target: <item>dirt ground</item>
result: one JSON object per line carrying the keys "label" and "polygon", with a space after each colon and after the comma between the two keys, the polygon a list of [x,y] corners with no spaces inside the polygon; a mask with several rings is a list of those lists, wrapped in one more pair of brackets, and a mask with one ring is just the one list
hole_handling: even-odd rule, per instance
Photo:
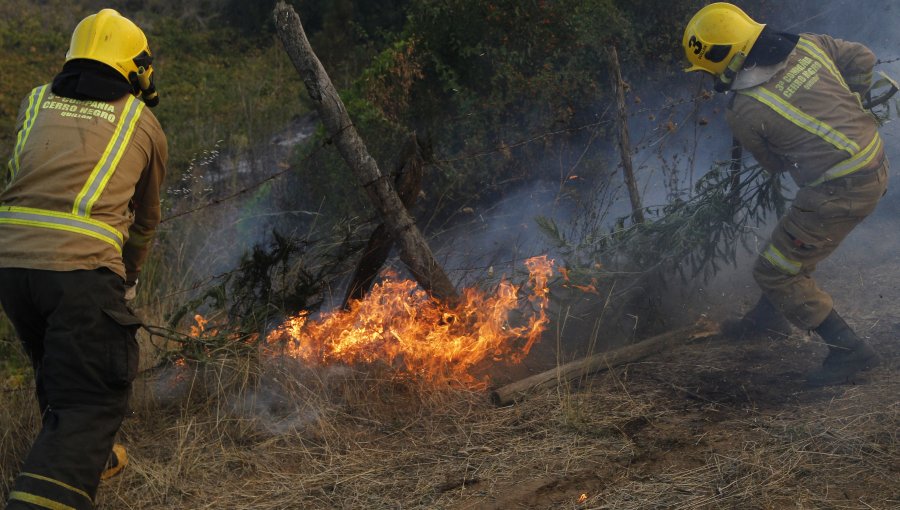
{"label": "dirt ground", "polygon": [[[826,348],[801,330],[784,339],[761,335],[738,339],[715,336],[660,352],[642,360],[531,395],[515,405],[498,408],[489,402],[487,391],[432,387],[396,377],[379,367],[313,370],[288,363],[224,362],[200,372],[184,366],[144,373],[136,385],[133,409],[120,434],[132,460],[122,475],[100,485],[99,509],[505,509],[900,509],[900,310],[900,264],[891,247],[877,241],[882,229],[866,228],[820,268],[819,281],[834,294],[837,307],[883,356],[884,364],[847,385],[822,388],[806,388],[803,377],[821,362]],[[0,392],[4,483],[8,485],[38,423],[29,391]],[[720,318],[750,306],[757,295],[743,268],[679,302],[680,316]],[[602,332],[583,326],[583,345],[564,345],[560,317],[525,365],[498,369],[494,384],[502,384],[551,367],[578,350],[602,347]]]}
{"label": "dirt ground", "polygon": [[[900,316],[893,311],[900,289],[888,282],[900,275],[900,265],[889,260],[847,274],[832,270],[854,260],[838,255],[821,281],[840,296],[849,322],[865,335],[884,357],[883,365],[846,385],[822,388],[806,388],[803,376],[819,364],[826,349],[806,332],[796,331],[789,338],[752,337],[736,339],[717,336],[668,350],[627,366],[591,376],[498,409],[489,403],[485,391],[434,390],[367,371],[339,371],[300,375],[290,367],[248,393],[208,390],[210,384],[194,376],[162,377],[153,388],[180,385],[182,393],[206,387],[210,397],[172,397],[171,401],[143,398],[122,432],[133,458],[129,472],[101,487],[100,508],[248,508],[533,509],[589,509],[800,508],[883,509],[900,508],[900,342]],[[549,363],[556,350],[551,342],[538,349],[530,363],[497,375],[497,383],[516,379]],[[697,301],[709,314],[752,304],[718,299]],[[219,374],[220,387],[247,387]],[[745,295],[743,284],[724,286]]]}
{"label": "dirt ground", "polygon": [[[562,470],[550,468],[548,459],[532,459],[530,471],[498,486],[482,482],[468,486],[456,510],[524,508],[556,509],[727,508],[769,509],[792,508],[900,508],[900,307],[900,264],[876,219],[852,235],[847,245],[820,266],[816,279],[835,296],[835,307],[883,356],[883,365],[845,385],[822,388],[807,388],[804,375],[819,365],[827,351],[814,335],[796,329],[788,339],[759,335],[738,339],[718,336],[661,353],[637,363],[586,379],[560,397],[573,415],[568,423],[596,442],[597,448],[576,457]],[[758,291],[739,266],[734,275],[692,291],[677,308],[683,316],[706,315],[717,320],[751,307]],[[596,413],[607,413],[612,403],[614,417],[598,426]],[[522,409],[540,404],[523,402]]]}
{"label": "dirt ground", "polygon": [[900,425],[897,370],[898,348],[894,341],[900,322],[873,326],[869,335],[889,362],[852,385],[822,389],[806,389],[803,375],[817,364],[825,350],[799,334],[788,339],[752,338],[736,342],[721,337],[661,354],[657,357],[596,378],[569,396],[575,405],[587,407],[582,412],[604,412],[602,401],[612,395],[634,399],[631,409],[602,428],[591,426],[591,418],[585,418],[584,433],[602,442],[620,440],[617,452],[599,448],[591,455],[579,456],[566,471],[521,477],[498,488],[484,489],[477,484],[470,486],[466,502],[452,508],[479,509],[534,508],[900,508],[900,456],[897,433]]}

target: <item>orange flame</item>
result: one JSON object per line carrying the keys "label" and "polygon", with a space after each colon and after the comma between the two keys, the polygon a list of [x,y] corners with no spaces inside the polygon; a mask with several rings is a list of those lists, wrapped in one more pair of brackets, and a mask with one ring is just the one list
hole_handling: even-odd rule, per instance
{"label": "orange flame", "polygon": [[[517,286],[502,279],[492,296],[473,288],[464,289],[458,305],[450,306],[431,297],[410,280],[400,281],[389,276],[363,299],[351,302],[348,310],[329,312],[312,321],[304,312],[290,319],[267,335],[267,345],[284,345],[287,354],[307,362],[318,364],[385,362],[400,372],[415,375],[431,382],[456,380],[474,386],[481,386],[470,371],[485,360],[520,362],[539,339],[549,321],[546,311],[549,300],[548,280],[552,274],[553,262],[543,255],[524,261],[530,275],[528,285],[531,291],[527,299],[531,306],[525,307]],[[524,325],[514,326],[509,322],[510,311],[526,307]]]}
{"label": "orange flame", "polygon": [[199,337],[205,332],[207,323],[210,321],[202,316],[203,315],[195,314],[194,319],[196,324],[190,327],[190,335],[193,337]]}

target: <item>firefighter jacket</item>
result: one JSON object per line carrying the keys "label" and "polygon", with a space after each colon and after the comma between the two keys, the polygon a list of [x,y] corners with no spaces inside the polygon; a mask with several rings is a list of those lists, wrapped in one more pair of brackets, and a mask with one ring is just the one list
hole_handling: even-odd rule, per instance
{"label": "firefighter jacket", "polygon": [[32,90],[21,106],[17,122],[15,147],[8,164],[8,182],[0,197],[0,266],[60,271],[109,268],[130,283],[136,280],[160,219],[160,189],[165,173],[167,142],[158,120],[141,101],[130,94],[110,102],[71,99],[54,95],[49,84]]}
{"label": "firefighter jacket", "polygon": [[799,186],[812,186],[859,171],[879,168],[885,158],[876,118],[862,107],[861,97],[869,88],[876,59],[874,54],[862,44],[834,39],[826,35],[803,34],[782,68],[762,84],[736,91],[725,116],[736,138],[766,170],[774,173],[787,171]]}

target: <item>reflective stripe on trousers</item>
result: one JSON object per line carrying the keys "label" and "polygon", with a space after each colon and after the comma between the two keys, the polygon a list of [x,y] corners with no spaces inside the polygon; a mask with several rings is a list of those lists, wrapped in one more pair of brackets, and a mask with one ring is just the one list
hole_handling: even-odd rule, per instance
{"label": "reflective stripe on trousers", "polygon": [[813,329],[821,323],[834,306],[831,296],[819,288],[812,276],[817,264],[829,257],[852,230],[872,212],[888,186],[888,165],[886,161],[879,169],[863,176],[846,178],[859,180],[852,182],[839,180],[828,181],[818,186],[801,188],[787,213],[779,221],[765,250],[760,254],[754,267],[754,278],[769,299],[800,329]]}
{"label": "reflective stripe on trousers", "polygon": [[9,496],[10,506],[15,507],[14,502],[21,502],[52,510],[76,510],[93,507],[92,498],[84,491],[53,478],[32,473],[23,472],[19,474],[16,484],[16,490],[11,491]]}

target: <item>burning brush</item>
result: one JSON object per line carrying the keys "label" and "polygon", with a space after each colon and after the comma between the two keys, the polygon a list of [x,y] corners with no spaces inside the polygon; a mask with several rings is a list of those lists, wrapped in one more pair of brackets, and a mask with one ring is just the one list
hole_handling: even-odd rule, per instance
{"label": "burning brush", "polygon": [[[520,293],[521,288],[503,279],[491,295],[474,288],[464,289],[459,304],[450,306],[431,297],[411,280],[398,280],[395,275],[389,275],[362,300],[350,301],[349,309],[325,313],[313,321],[305,312],[291,318],[267,335],[268,348],[281,347],[285,354],[314,365],[385,363],[401,374],[432,382],[460,382],[471,387],[485,387],[488,380],[478,380],[472,373],[482,363],[487,361],[519,363],[526,357],[549,323],[546,311],[549,300],[548,281],[553,271],[553,262],[543,255],[524,261],[529,273],[528,294]],[[521,325],[511,325],[509,317],[514,311],[522,314]]]}

